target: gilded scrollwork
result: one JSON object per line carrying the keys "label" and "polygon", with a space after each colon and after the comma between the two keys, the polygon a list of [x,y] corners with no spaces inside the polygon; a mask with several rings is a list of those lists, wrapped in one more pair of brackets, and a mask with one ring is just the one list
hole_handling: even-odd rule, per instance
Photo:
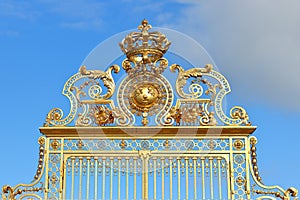
{"label": "gilded scrollwork", "polygon": [[[233,107],[230,111],[230,117],[226,116],[222,108],[223,106],[223,100],[226,94],[230,93],[230,87],[227,81],[224,76],[217,72],[212,69],[214,67],[208,63],[204,68],[193,68],[185,71],[182,67],[176,64],[170,65],[170,69],[173,73],[176,69],[179,73],[176,82],[176,90],[179,96],[184,99],[198,99],[202,98],[203,94],[209,96],[210,100],[210,105],[214,107],[215,111],[210,111],[218,116],[219,120],[227,125],[252,125],[249,121],[249,117],[246,111],[242,107],[238,106]],[[196,80],[192,80],[189,89],[189,94],[184,92],[184,88],[187,84],[188,79],[192,77],[196,78],[198,82],[196,84]],[[211,81],[203,77],[208,77],[213,79],[219,83],[212,83]],[[207,85],[205,90],[200,84]],[[207,119],[206,115],[203,119]],[[214,119],[215,122],[217,121],[215,117]],[[218,123],[211,123],[216,124]]]}
{"label": "gilded scrollwork", "polygon": [[[249,153],[250,155],[249,159],[250,171],[251,172],[254,183],[251,188],[253,195],[271,195],[281,199],[284,200],[299,199],[297,198],[298,192],[297,188],[291,187],[286,190],[285,190],[279,186],[267,186],[262,183],[262,179],[260,175],[259,176],[259,172],[257,164],[257,155],[256,150],[257,138],[253,136],[252,136],[248,138],[249,147],[250,149]],[[259,197],[256,199],[265,199]]]}
{"label": "gilded scrollwork", "polygon": [[113,110],[112,108],[113,115],[115,118],[115,123],[120,126],[126,126],[130,124],[134,119],[133,120],[132,116],[128,116],[127,114],[120,110],[122,109],[119,108],[114,108]]}
{"label": "gilded scrollwork", "polygon": [[75,125],[78,126],[91,126],[93,122],[93,121],[90,115],[89,116],[90,110],[90,105],[88,104],[83,104],[82,102],[81,106],[83,111],[81,112],[83,113],[78,113],[78,118],[76,120]]}
{"label": "gilded scrollwork", "polygon": [[[292,188],[288,188],[286,191],[282,192],[269,190],[266,190],[252,189],[252,193],[254,194],[263,195],[270,195],[274,196],[283,200],[290,200],[292,196],[293,197],[296,197],[293,199],[297,200],[298,190],[293,187],[290,187]],[[274,199],[271,197],[267,196],[263,196],[263,198],[257,198],[258,200],[262,200],[267,198],[270,199]],[[253,185],[253,189],[255,186],[256,185]]]}
{"label": "gilded scrollwork", "polygon": [[[3,194],[2,195],[2,199],[5,200],[14,200],[18,199],[16,198],[17,196],[27,192],[30,193],[38,192],[42,190],[43,190],[43,185],[41,182],[41,187],[35,187],[20,189],[12,188],[11,186],[7,185],[3,186],[2,189]],[[31,194],[29,195],[39,197],[39,199],[41,199],[40,197],[36,195],[35,194]],[[20,198],[21,200],[21,197]]]}
{"label": "gilded scrollwork", "polygon": [[175,121],[175,125],[177,126],[180,126],[180,124],[182,117],[182,111],[178,108],[174,107],[173,106],[164,118],[164,121],[166,125],[173,125]]}
{"label": "gilded scrollwork", "polygon": [[[46,119],[44,126],[65,126],[71,123],[74,119],[77,114],[78,109],[80,108],[84,110],[83,113],[89,110],[88,106],[84,105],[82,97],[86,97],[87,96],[95,101],[99,101],[104,100],[109,98],[113,95],[115,88],[115,84],[112,75],[112,71],[118,73],[121,68],[117,65],[111,65],[106,72],[99,70],[86,70],[85,66],[81,67],[78,73],[69,78],[65,85],[63,90],[63,94],[69,99],[71,107],[68,115],[64,118],[62,109],[58,108],[54,108],[47,114]],[[82,114],[78,113],[78,118],[75,123],[76,125],[85,126],[89,125],[90,123],[89,119],[86,114]],[[103,84],[107,89],[105,94],[101,94],[102,89],[97,79],[102,80]],[[80,86],[76,86],[75,83],[80,82],[81,79],[85,79],[87,78],[91,79],[83,82]]]}
{"label": "gilded scrollwork", "polygon": [[100,102],[99,104],[87,101],[82,103],[83,111],[83,112],[78,114],[78,117],[76,121],[76,126],[81,126],[85,127],[92,126],[110,126],[114,125],[123,126],[129,125],[128,124],[130,120],[128,116],[123,113],[119,108],[115,107],[113,102],[114,101],[110,100],[108,101]]}
{"label": "gilded scrollwork", "polygon": [[[96,126],[114,124],[101,122],[97,123],[93,115],[99,111],[95,111],[95,105],[102,106],[110,102],[111,116],[114,116],[114,121],[116,125],[131,125],[135,124],[137,116],[142,125],[148,125],[150,116],[155,116],[154,122],[158,125],[175,125],[188,126],[192,125],[213,126],[222,123],[226,125],[251,125],[248,114],[242,107],[236,106],[230,110],[230,116],[227,116],[223,110],[223,99],[230,91],[229,82],[218,72],[214,71],[212,65],[208,64],[203,68],[193,68],[186,70],[179,65],[174,64],[169,67],[172,72],[178,71],[175,87],[179,98],[176,100],[193,100],[188,104],[180,106],[175,105],[176,109],[181,109],[175,115],[171,109],[173,105],[174,96],[171,84],[163,75],[164,71],[168,66],[168,60],[162,56],[168,50],[170,43],[164,35],[157,32],[149,32],[150,26],[147,21],[143,21],[140,27],[141,32],[134,32],[126,36],[120,45],[127,58],[122,63],[122,67],[128,75],[120,85],[116,96],[118,104],[116,108],[112,99],[116,86],[111,72],[119,73],[120,69],[119,65],[113,65],[105,71],[99,70],[87,70],[85,66],[80,67],[79,72],[70,78],[65,85],[63,92],[69,99],[71,103],[71,109],[69,114],[65,118],[61,109],[57,108],[51,110],[47,116],[45,126],[64,126],[71,123],[76,115],[75,126]],[[198,100],[203,101],[209,98],[209,104],[202,105]],[[73,83],[78,81],[81,85],[78,86]],[[89,79],[82,82],[81,79]],[[187,86],[189,92],[185,91]]]}
{"label": "gilded scrollwork", "polygon": [[38,163],[37,170],[32,182],[28,184],[19,184],[14,187],[12,187],[8,185],[3,186],[2,189],[1,199],[6,200],[11,200],[22,199],[22,196],[35,196],[39,198],[39,199],[43,199],[38,195],[34,193],[41,192],[45,190],[44,184],[41,180],[43,176],[44,171],[45,149],[47,148],[46,145],[45,137],[41,136],[38,140],[39,146],[40,144],[39,151],[39,158]]}
{"label": "gilded scrollwork", "polygon": [[63,111],[59,108],[55,108],[53,109],[48,113],[46,117],[46,121],[44,125],[44,126],[48,127],[46,126],[50,126],[50,123],[51,125],[53,121],[59,121],[61,120],[63,115]]}
{"label": "gilded scrollwork", "polygon": [[208,108],[210,104],[210,100],[205,99],[207,100],[196,100],[198,101],[190,100],[181,100],[177,102],[176,106],[172,107],[164,118],[164,125],[191,126],[213,126],[217,125],[217,121],[215,118],[214,113],[213,111],[209,111]]}
{"label": "gilded scrollwork", "polygon": [[75,82],[79,81],[80,79],[85,78],[80,73],[76,73],[68,79],[68,80],[65,84],[63,89],[62,94],[68,98],[70,102],[70,109],[69,114],[65,117],[63,119],[63,111],[59,108],[55,108],[53,109],[47,114],[46,119],[44,126],[65,126],[71,123],[75,117],[77,112],[78,106],[78,101],[76,96],[73,92],[74,88],[73,86]]}
{"label": "gilded scrollwork", "polygon": [[247,113],[243,108],[239,106],[234,106],[236,107],[231,108],[230,113],[230,115],[233,119],[241,121],[240,122],[240,124],[247,125],[251,125],[251,122],[249,122],[249,117]]}
{"label": "gilded scrollwork", "polygon": [[217,89],[222,89],[222,85],[221,84],[217,84],[213,85],[211,82],[206,79],[202,79],[202,82],[208,86],[208,88],[205,92],[206,95],[209,95],[209,93],[211,97],[210,97],[212,101],[211,100],[211,105],[215,103],[214,102],[217,92]]}
{"label": "gilded scrollwork", "polygon": [[[112,96],[115,89],[115,85],[114,80],[111,73],[112,73],[113,70],[116,74],[117,73],[120,71],[120,67],[117,65],[111,65],[113,66],[109,67],[107,71],[105,72],[101,70],[88,70],[87,71],[86,66],[81,66],[79,70],[81,74],[87,76],[87,77],[95,80],[97,79],[101,79],[103,82],[105,87],[107,87],[107,93],[103,95],[99,95],[99,94],[99,92],[97,92],[92,96],[91,96],[92,92],[89,91],[91,97],[93,97],[94,99],[98,99],[102,98],[104,99],[108,99]],[[95,89],[100,91],[99,87],[95,88],[97,87],[95,86],[94,90],[96,90]],[[97,94],[98,94],[98,95],[94,95]]]}
{"label": "gilded scrollwork", "polygon": [[202,77],[204,73],[209,73],[212,69],[213,68],[211,64],[208,64],[204,67],[206,68],[192,68],[186,71],[179,65],[175,64],[173,64],[170,66],[170,70],[174,73],[176,69],[179,73],[177,77],[176,84],[176,90],[179,96],[185,99],[188,98],[193,98],[193,95],[191,94],[187,94],[183,91],[183,87],[187,84],[187,80],[192,77],[196,78],[201,77]]}

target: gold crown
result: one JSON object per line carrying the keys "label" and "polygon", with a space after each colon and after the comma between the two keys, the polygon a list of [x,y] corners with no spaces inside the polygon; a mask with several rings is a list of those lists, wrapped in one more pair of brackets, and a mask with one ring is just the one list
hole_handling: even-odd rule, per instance
{"label": "gold crown", "polygon": [[121,49],[126,55],[129,60],[136,63],[142,62],[145,63],[149,63],[154,62],[161,58],[168,49],[171,43],[168,40],[165,35],[157,31],[153,32],[149,32],[147,31],[153,27],[148,23],[148,21],[144,19],[141,24],[137,27],[142,32],[132,32],[125,37],[119,45]]}

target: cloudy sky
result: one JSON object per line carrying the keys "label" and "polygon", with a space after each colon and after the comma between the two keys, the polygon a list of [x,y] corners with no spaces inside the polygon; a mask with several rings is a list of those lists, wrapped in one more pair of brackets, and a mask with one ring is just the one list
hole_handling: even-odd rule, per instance
{"label": "cloudy sky", "polygon": [[300,81],[299,77],[300,71],[300,1],[294,0],[281,1],[277,0],[251,0],[246,1],[234,0],[169,0],[163,1],[143,0],[139,1],[127,0],[120,1],[72,0],[34,0],[30,1],[14,0],[0,0],[0,21],[1,93],[1,134],[2,138],[0,148],[1,156],[0,185],[8,184],[13,185],[17,183],[30,181],[35,173],[38,155],[37,139],[40,135],[38,129],[43,123],[47,112],[54,107],[61,107],[68,111],[68,102],[60,93],[66,79],[77,71],[82,62],[92,49],[110,36],[136,27],[144,17],[154,26],[174,29],[188,35],[204,46],[213,59],[219,70],[229,79],[233,93],[229,96],[230,105],[241,105],[247,109],[251,120],[259,129],[253,134],[259,138],[258,148],[259,164],[262,177],[267,185],[279,184],[286,188],[293,185],[299,188],[300,167],[298,143],[300,133],[298,125],[300,120]]}

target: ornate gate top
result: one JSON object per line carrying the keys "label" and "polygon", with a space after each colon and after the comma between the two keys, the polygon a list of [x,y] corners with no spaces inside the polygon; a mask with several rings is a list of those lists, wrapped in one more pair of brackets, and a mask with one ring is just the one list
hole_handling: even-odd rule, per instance
{"label": "ornate gate top", "polygon": [[[64,87],[62,92],[70,101],[70,110],[68,115],[64,116],[63,112],[60,108],[55,108],[50,111],[47,116],[45,126],[74,126],[78,127],[117,126],[178,126],[222,126],[231,125],[236,126],[251,125],[249,121],[248,115],[242,107],[236,106],[230,109],[229,117],[224,113],[223,106],[223,99],[231,90],[228,82],[224,76],[218,72],[214,70],[212,65],[208,64],[202,68],[193,68],[187,69],[177,64],[172,64],[169,66],[168,60],[162,56],[167,52],[171,43],[164,34],[156,31],[150,32],[151,27],[147,20],[143,20],[141,25],[137,27],[141,32],[132,32],[126,36],[119,44],[126,57],[122,63],[122,68],[128,74],[121,83],[116,86],[115,81],[121,68],[117,65],[110,66],[106,71],[98,70],[89,70],[84,66],[80,67],[79,72],[69,78]],[[179,74],[174,84],[164,76],[166,70]],[[172,92],[174,88],[177,92]],[[115,105],[114,99],[117,101]]]}

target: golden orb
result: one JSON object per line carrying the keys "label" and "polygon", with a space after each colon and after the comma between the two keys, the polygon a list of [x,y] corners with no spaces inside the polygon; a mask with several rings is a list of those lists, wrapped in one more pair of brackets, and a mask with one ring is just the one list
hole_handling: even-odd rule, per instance
{"label": "golden orb", "polygon": [[145,108],[150,107],[155,103],[158,97],[159,92],[158,91],[155,86],[154,86],[151,84],[143,84],[145,85],[141,85],[136,88],[133,93],[133,98],[136,104],[141,107]]}

